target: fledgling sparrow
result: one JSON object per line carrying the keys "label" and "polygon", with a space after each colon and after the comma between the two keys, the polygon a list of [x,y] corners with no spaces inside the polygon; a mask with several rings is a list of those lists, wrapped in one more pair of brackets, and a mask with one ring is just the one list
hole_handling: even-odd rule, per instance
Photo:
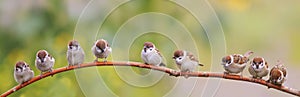
{"label": "fledgling sparrow", "polygon": [[222,61],[221,66],[222,64],[225,70],[225,72],[223,73],[228,74],[239,74],[239,72],[242,77],[243,74],[242,73],[245,67],[246,67],[246,63],[249,61],[249,57],[254,53],[251,51],[246,52],[244,55],[238,54],[234,54],[226,56],[222,58]]}
{"label": "fledgling sparrow", "polygon": [[18,61],[15,65],[14,76],[15,80],[20,84],[24,83],[24,82],[28,81],[32,78],[34,77],[34,71],[32,70],[31,69],[27,63],[23,61]]}
{"label": "fledgling sparrow", "polygon": [[252,58],[254,59],[250,62],[251,66],[249,66],[248,70],[250,74],[251,74],[253,78],[257,78],[262,79],[262,77],[267,76],[269,72],[268,64],[267,63],[264,58],[260,57],[254,57],[256,58]]}
{"label": "fledgling sparrow", "polygon": [[[199,64],[199,62],[195,56],[191,53],[187,51],[181,50],[176,50],[174,53],[173,59],[174,59],[176,63],[178,68],[179,68],[181,72],[194,72],[196,70],[197,66],[204,66],[203,64]],[[185,75],[186,78],[189,78],[187,77],[189,76]]]}
{"label": "fledgling sparrow", "polygon": [[81,65],[84,61],[85,54],[83,50],[78,42],[79,41],[73,40],[72,40],[68,43],[67,58],[69,66],[73,65],[77,65],[80,66],[80,63]]}
{"label": "fledgling sparrow", "polygon": [[145,41],[144,46],[141,52],[141,56],[142,60],[146,63],[144,64],[148,64],[156,66],[165,66],[165,64],[161,61],[163,61],[162,57],[159,51],[152,42],[146,42]]}
{"label": "fledgling sparrow", "polygon": [[283,63],[278,63],[277,65],[272,68],[269,75],[269,80],[267,81],[273,84],[281,86],[286,80],[287,72],[286,68],[283,66]]}
{"label": "fledgling sparrow", "polygon": [[93,46],[92,49],[93,54],[96,56],[95,62],[99,61],[98,60],[98,58],[104,58],[104,62],[108,61],[106,59],[108,56],[112,51],[112,50],[107,41],[103,39],[100,39],[96,41]]}
{"label": "fledgling sparrow", "polygon": [[55,59],[45,50],[39,50],[36,55],[35,65],[37,68],[38,69],[41,71],[41,76],[43,72],[52,72],[52,69],[54,65],[55,61]]}

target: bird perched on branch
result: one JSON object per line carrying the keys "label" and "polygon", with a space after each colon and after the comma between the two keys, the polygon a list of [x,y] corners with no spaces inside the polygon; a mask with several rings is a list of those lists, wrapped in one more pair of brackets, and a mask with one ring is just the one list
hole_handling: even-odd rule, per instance
{"label": "bird perched on branch", "polygon": [[222,58],[222,61],[221,66],[222,64],[225,70],[225,74],[239,74],[239,72],[242,77],[243,74],[242,73],[245,67],[246,67],[246,63],[249,61],[249,57],[254,53],[251,51],[247,51],[244,55],[238,54],[234,54],[226,56]]}
{"label": "bird perched on branch", "polygon": [[100,39],[96,41],[93,46],[92,49],[93,54],[96,56],[95,62],[99,61],[98,60],[98,58],[104,58],[104,62],[108,61],[106,60],[108,56],[112,51],[112,50],[107,41],[103,39]]}
{"label": "bird perched on branch", "polygon": [[251,74],[253,78],[257,78],[262,79],[262,77],[267,76],[269,72],[269,70],[268,65],[264,58],[260,57],[255,57],[250,63],[250,65],[248,69],[249,73]]}
{"label": "bird perched on branch", "polygon": [[14,73],[14,77],[16,81],[20,84],[24,83],[24,82],[28,81],[34,77],[34,71],[32,70],[31,69],[27,63],[23,61],[18,61],[15,65]]}
{"label": "bird perched on branch", "polygon": [[282,65],[284,64],[278,61],[278,64],[271,69],[269,76],[268,82],[273,84],[281,86],[286,80],[287,72],[286,68]]}
{"label": "bird perched on branch", "polygon": [[35,65],[37,68],[38,69],[41,71],[41,76],[43,72],[52,72],[52,69],[54,65],[55,61],[55,59],[45,50],[39,50],[36,55]]}
{"label": "bird perched on branch", "polygon": [[84,61],[85,54],[83,50],[78,42],[79,41],[73,40],[71,40],[70,42],[69,40],[67,54],[67,58],[69,66],[74,65],[79,65],[83,63]]}
{"label": "bird perched on branch", "polygon": [[[187,51],[183,50],[176,50],[174,53],[173,59],[174,59],[176,63],[178,68],[179,68],[181,72],[194,72],[196,70],[197,66],[205,66],[202,64],[200,64],[196,57],[191,53]],[[189,78],[187,77],[189,76],[185,75],[186,78]]]}
{"label": "bird perched on branch", "polygon": [[141,52],[141,57],[145,63],[146,64],[148,64],[156,66],[166,66],[163,62],[162,63],[163,59],[159,51],[156,47],[152,42],[145,42],[143,48]]}

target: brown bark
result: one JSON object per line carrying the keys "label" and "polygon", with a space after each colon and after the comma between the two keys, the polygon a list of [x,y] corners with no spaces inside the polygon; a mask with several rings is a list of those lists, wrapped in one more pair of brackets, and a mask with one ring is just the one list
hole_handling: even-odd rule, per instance
{"label": "brown bark", "polygon": [[164,67],[160,67],[156,66],[148,65],[142,63],[136,62],[98,62],[94,63],[85,63],[80,65],[80,67],[76,66],[78,65],[67,67],[69,68],[64,67],[56,69],[51,72],[45,73],[44,74],[40,76],[41,75],[36,76],[30,80],[22,84],[18,85],[13,88],[2,94],[1,93],[1,97],[5,97],[37,81],[45,78],[49,76],[57,74],[63,72],[75,69],[88,67],[97,66],[131,66],[135,67],[151,69],[164,72],[169,74],[171,76],[175,76],[175,77],[187,75],[190,77],[208,77],[221,78],[233,80],[242,81],[246,81],[248,82],[260,84],[265,86],[269,88],[273,88],[296,96],[300,96],[300,91],[290,88],[283,86],[279,86],[269,83],[268,82],[264,80],[251,78],[247,77],[243,77],[235,75],[230,75],[221,73],[205,72],[193,72],[187,73],[175,71],[175,70]]}

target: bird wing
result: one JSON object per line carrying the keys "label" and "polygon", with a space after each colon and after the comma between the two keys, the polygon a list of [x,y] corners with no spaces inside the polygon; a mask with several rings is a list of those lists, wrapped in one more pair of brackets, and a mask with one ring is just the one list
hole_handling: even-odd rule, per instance
{"label": "bird wing", "polygon": [[247,58],[251,56],[254,52],[252,51],[247,51],[243,56],[247,57]]}
{"label": "bird wing", "polygon": [[198,60],[192,53],[188,52],[187,51],[187,56],[188,56],[190,60],[194,61],[199,62]]}
{"label": "bird wing", "polygon": [[[199,62],[199,61],[192,53],[188,52],[187,51],[187,56],[188,56],[190,60],[197,62]],[[197,64],[200,66],[205,66],[203,64],[199,63]]]}
{"label": "bird wing", "polygon": [[274,67],[276,67],[282,71],[284,76],[285,78],[287,74],[287,71],[285,67],[284,68],[284,64],[280,61],[278,61],[278,64]]}
{"label": "bird wing", "polygon": [[158,55],[162,57],[161,53],[160,52],[156,47],[155,49]]}
{"label": "bird wing", "polygon": [[266,61],[265,64],[266,68],[268,68],[268,63]]}
{"label": "bird wing", "polygon": [[283,74],[285,78],[287,74],[286,70],[287,69],[283,67],[279,69],[283,72]]}

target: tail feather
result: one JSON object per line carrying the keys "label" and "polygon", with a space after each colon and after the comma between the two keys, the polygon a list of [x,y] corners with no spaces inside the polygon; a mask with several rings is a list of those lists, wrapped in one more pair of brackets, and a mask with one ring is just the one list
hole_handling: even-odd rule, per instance
{"label": "tail feather", "polygon": [[197,65],[201,66],[205,66],[203,64],[200,63]]}
{"label": "tail feather", "polygon": [[255,52],[252,51],[248,51],[243,55],[248,58],[249,57]]}
{"label": "tail feather", "polygon": [[163,63],[160,63],[159,66],[165,67],[167,66]]}

